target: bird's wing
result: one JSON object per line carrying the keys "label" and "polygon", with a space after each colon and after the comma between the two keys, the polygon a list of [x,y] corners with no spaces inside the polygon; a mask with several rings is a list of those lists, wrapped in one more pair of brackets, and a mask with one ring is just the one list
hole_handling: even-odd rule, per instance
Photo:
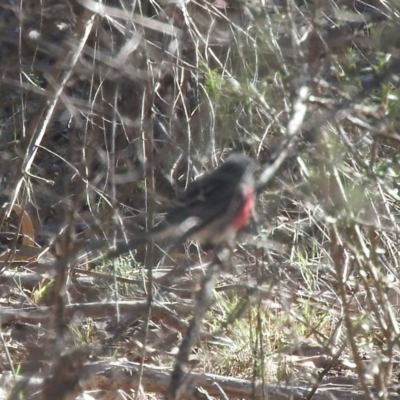
{"label": "bird's wing", "polygon": [[181,197],[179,197],[176,203],[169,212],[166,218],[166,223],[173,224],[191,217],[197,218],[197,226],[206,223],[225,212],[226,212],[238,188],[230,182],[225,179],[218,179],[214,176],[205,176],[200,179],[191,183]]}

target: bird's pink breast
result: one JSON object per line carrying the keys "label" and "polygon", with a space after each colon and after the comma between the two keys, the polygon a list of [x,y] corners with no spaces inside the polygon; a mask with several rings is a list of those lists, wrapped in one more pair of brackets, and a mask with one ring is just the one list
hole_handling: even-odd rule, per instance
{"label": "bird's pink breast", "polygon": [[241,208],[238,212],[235,218],[233,223],[234,227],[238,230],[245,224],[251,212],[254,202],[254,196],[253,189],[250,187],[246,187],[243,194],[244,196],[243,204]]}

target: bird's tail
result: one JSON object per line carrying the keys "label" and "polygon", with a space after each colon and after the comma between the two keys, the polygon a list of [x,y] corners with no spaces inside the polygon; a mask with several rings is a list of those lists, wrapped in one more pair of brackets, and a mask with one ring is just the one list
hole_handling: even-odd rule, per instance
{"label": "bird's tail", "polygon": [[176,239],[176,228],[172,226],[169,226],[164,223],[160,223],[150,230],[141,234],[141,236],[138,236],[124,243],[119,243],[116,248],[111,250],[106,253],[105,258],[115,258],[125,253],[127,253],[148,242],[151,240],[158,240],[167,238]]}
{"label": "bird's tail", "polygon": [[129,242],[121,243],[117,244],[116,248],[108,251],[105,255],[105,258],[113,259],[121,255],[129,252],[144,244],[150,240],[150,238],[148,234],[146,234],[141,237],[134,238],[128,241]]}

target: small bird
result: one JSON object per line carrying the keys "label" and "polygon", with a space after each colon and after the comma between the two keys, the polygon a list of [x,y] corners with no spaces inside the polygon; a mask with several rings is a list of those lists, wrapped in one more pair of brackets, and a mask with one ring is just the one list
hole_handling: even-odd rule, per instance
{"label": "small bird", "polygon": [[204,245],[214,245],[223,242],[229,242],[233,240],[238,232],[246,222],[252,210],[254,203],[254,190],[255,182],[253,174],[257,166],[254,160],[242,154],[232,153],[220,167],[207,173],[190,184],[185,191],[177,200],[175,205],[168,212],[163,220],[151,230],[144,235],[148,238],[157,239],[170,237],[182,240],[190,239]]}
{"label": "small bird", "polygon": [[152,229],[126,243],[119,244],[117,248],[107,253],[107,258],[114,258],[139,246],[151,240],[168,239],[176,243],[189,239],[196,241],[205,248],[223,243],[232,244],[238,231],[245,225],[253,209],[255,196],[255,184],[254,173],[257,168],[256,162],[251,158],[239,153],[232,153],[220,167],[205,174],[190,184],[167,213],[164,219]]}

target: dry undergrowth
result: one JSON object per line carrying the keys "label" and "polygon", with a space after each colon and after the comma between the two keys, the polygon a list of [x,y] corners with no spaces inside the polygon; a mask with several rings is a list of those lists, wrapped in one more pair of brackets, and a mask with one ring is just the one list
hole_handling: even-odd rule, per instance
{"label": "dry undergrowth", "polygon": [[[282,1],[242,2],[230,0],[175,2],[163,0],[142,1],[44,0],[10,1],[0,6],[0,182],[2,201],[0,299],[0,399],[71,399],[88,390],[94,398],[176,397],[168,388],[171,370],[183,354],[182,344],[194,315],[204,327],[190,344],[178,395],[246,398],[284,395],[310,399],[312,395],[363,398],[395,398],[398,373],[399,169],[399,5],[397,1]],[[260,163],[260,192],[253,220],[238,239],[234,255],[223,268],[215,268],[213,251],[204,252],[192,242],[171,247],[165,242],[146,245],[113,260],[96,250],[79,257],[88,249],[111,248],[134,237],[156,223],[170,202],[195,176],[218,165],[233,149],[250,155]],[[205,279],[216,280],[211,307],[203,286]]]}

